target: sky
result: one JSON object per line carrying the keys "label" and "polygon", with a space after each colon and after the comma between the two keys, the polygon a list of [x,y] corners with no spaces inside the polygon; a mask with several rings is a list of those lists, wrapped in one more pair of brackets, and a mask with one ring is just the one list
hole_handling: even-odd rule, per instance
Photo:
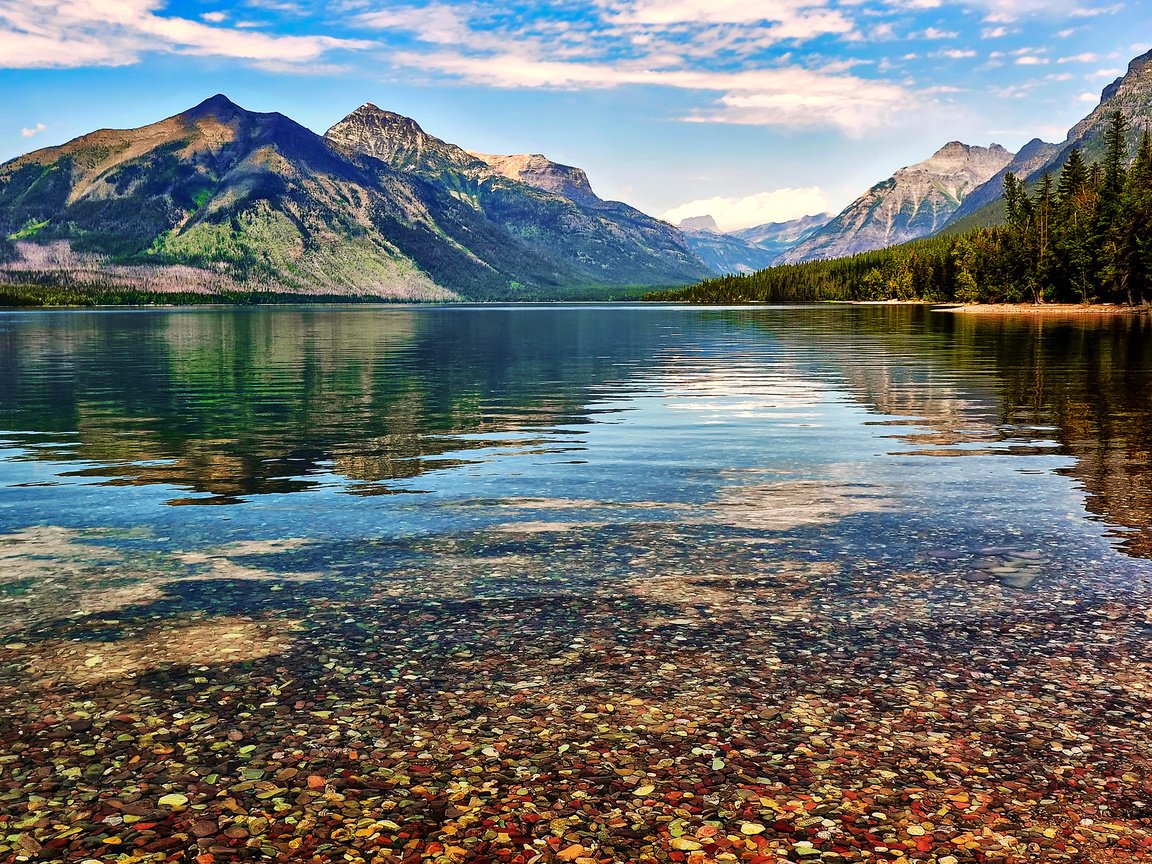
{"label": "sky", "polygon": [[710,213],[724,231],[841,208],[872,185],[953,140],[982,145],[997,142],[1014,151],[1036,136],[1056,142],[1099,102],[1100,90],[1152,45],[1152,0],[509,0],[497,3],[475,0],[0,0],[0,161],[101,128],[137,127],[185,110],[219,91],[251,110],[282,112],[320,133],[366,101],[414,118],[430,133],[472,150],[491,153],[537,153],[586,169],[597,193],[673,221]]}

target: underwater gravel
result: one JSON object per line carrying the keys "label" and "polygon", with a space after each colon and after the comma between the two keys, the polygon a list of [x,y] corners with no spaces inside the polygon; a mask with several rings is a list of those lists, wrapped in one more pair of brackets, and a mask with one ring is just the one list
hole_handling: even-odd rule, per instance
{"label": "underwater gravel", "polygon": [[545,524],[420,541],[402,550],[393,544],[239,549],[229,553],[242,579],[215,562],[183,561],[198,578],[141,576],[149,591],[128,591],[123,607],[54,617],[29,595],[30,625],[7,630],[0,648],[0,860],[132,862],[678,862],[1129,862],[1152,861],[1152,603],[1146,586],[1056,567],[1044,550],[1024,546],[927,548],[913,568],[844,554],[815,555],[799,538],[764,538],[727,516],[725,526]]}

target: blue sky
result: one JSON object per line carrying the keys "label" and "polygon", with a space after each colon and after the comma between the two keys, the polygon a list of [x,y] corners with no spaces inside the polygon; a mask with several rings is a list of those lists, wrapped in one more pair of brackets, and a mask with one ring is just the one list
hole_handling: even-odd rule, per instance
{"label": "blue sky", "polygon": [[415,118],[431,133],[474,150],[493,153],[538,152],[587,170],[598,193],[672,219],[711,211],[726,229],[841,207],[869,186],[952,140],[1017,148],[1035,136],[1056,141],[1097,103],[1100,90],[1152,44],[1152,12],[1144,0],[667,0],[373,2],[352,0],[0,0],[0,161],[103,127],[135,127],[178,112],[219,91],[250,109],[284,112],[320,133],[366,100]]}

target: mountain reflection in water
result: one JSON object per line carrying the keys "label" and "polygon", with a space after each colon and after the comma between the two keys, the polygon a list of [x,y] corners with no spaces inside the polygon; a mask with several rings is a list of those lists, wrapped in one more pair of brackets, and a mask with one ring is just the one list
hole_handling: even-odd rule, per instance
{"label": "mountain reflection in water", "polygon": [[492,458],[491,451],[567,453],[579,460],[584,427],[604,419],[596,403],[641,390],[659,369],[722,379],[734,337],[750,363],[796,363],[796,374],[827,382],[898,429],[873,431],[903,441],[924,456],[1051,452],[1075,457],[1065,471],[1085,488],[1087,510],[1115,527],[1129,553],[1152,557],[1152,391],[1149,319],[1145,316],[994,317],[958,316],[905,307],[676,310],[623,308],[337,309],[11,314],[0,320],[0,414],[15,458],[52,462],[62,483],[78,479],[116,485],[164,485],[183,489],[169,503],[233,503],[258,494],[298,492],[329,484],[356,495],[419,491],[412,483],[425,473]]}

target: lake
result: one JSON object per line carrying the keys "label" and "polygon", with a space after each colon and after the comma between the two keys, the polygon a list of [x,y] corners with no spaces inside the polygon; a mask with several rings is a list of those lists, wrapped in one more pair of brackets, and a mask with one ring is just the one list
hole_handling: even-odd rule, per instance
{"label": "lake", "polygon": [[1148,316],[1003,317],[955,315],[907,306],[725,308],[578,306],[329,307],[0,313],[0,854],[28,860],[122,860],[575,861],[1116,861],[1152,860],[1152,347]]}

